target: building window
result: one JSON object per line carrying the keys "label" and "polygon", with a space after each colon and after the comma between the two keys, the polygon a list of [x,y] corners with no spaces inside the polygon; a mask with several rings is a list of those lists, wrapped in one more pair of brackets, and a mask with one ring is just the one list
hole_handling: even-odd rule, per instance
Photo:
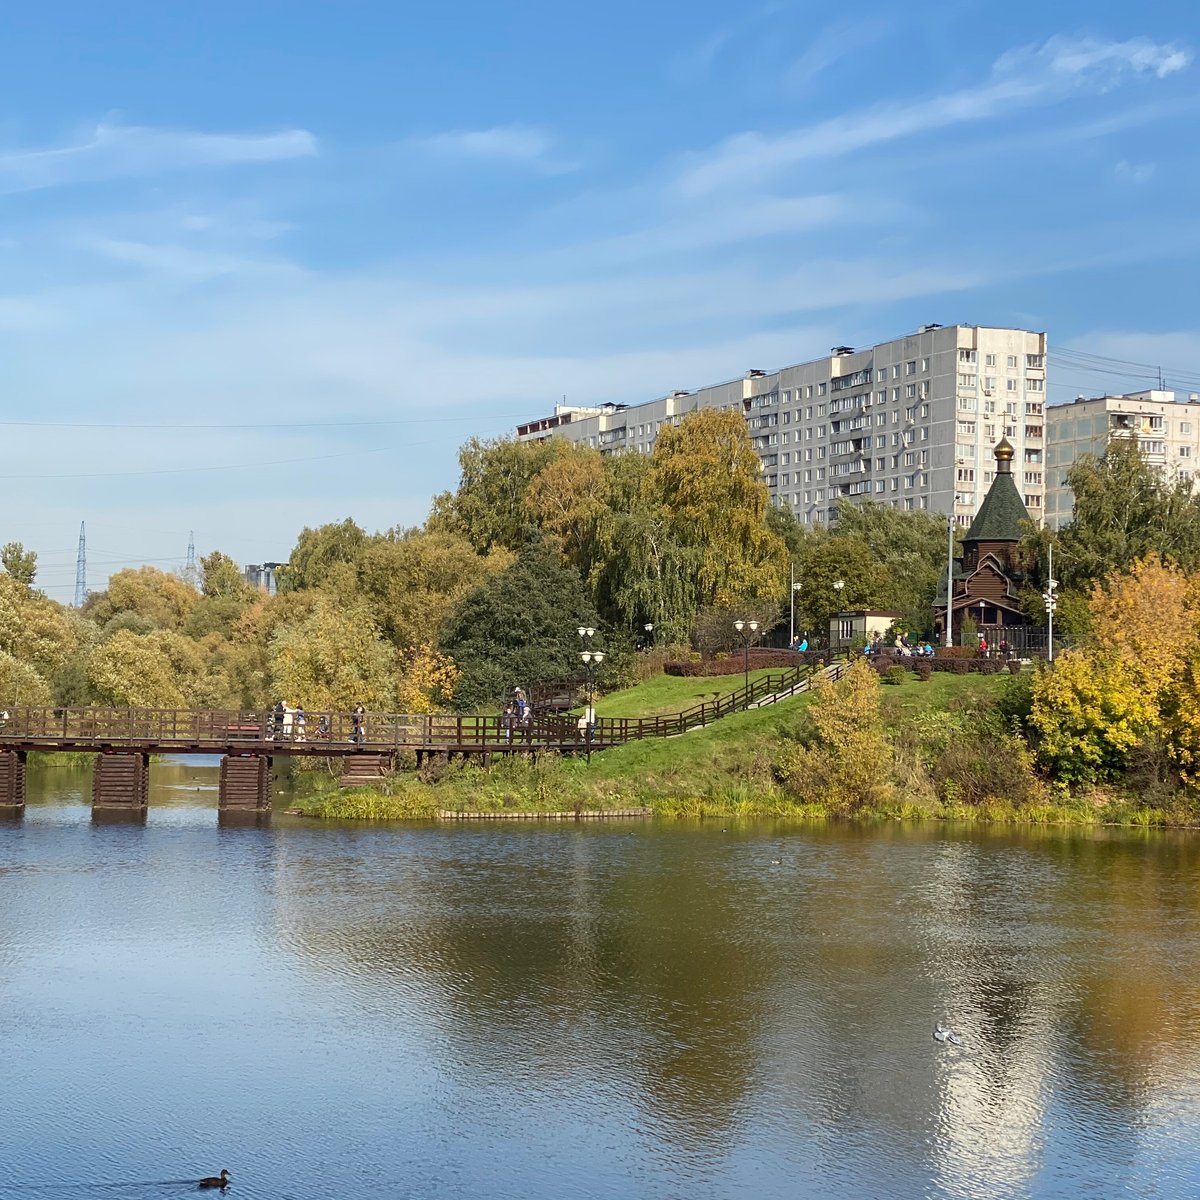
{"label": "building window", "polygon": [[997,365],[997,357],[995,353],[990,353],[985,356],[985,366],[993,368]]}
{"label": "building window", "polygon": [[959,349],[958,358],[959,363],[970,363],[972,364],[977,362],[977,353],[975,350],[963,349]]}
{"label": "building window", "polygon": [[1182,435],[1190,435],[1192,432],[1192,426],[1191,422],[1181,422],[1180,425],[1179,430]]}
{"label": "building window", "polygon": [[960,373],[958,377],[958,385],[962,388],[975,388],[977,385],[977,375],[965,373]]}
{"label": "building window", "polygon": [[916,374],[917,364],[915,360],[906,362],[906,375],[912,375]]}
{"label": "building window", "polygon": [[1014,355],[1008,355],[1006,359],[1006,367],[1009,369],[1016,369],[1017,365],[1017,357]]}
{"label": "building window", "polygon": [[1040,378],[1027,378],[1025,384],[1027,391],[1043,392],[1045,388],[1045,381]]}
{"label": "building window", "polygon": [[907,384],[905,387],[905,399],[915,399],[917,393],[916,384]]}
{"label": "building window", "polygon": [[956,478],[959,483],[973,483],[975,480],[975,469],[967,467],[958,467],[956,473]]}
{"label": "building window", "polygon": [[1188,458],[1192,457],[1192,447],[1187,445],[1179,447],[1179,456],[1182,458]]}
{"label": "building window", "polygon": [[1026,362],[1027,369],[1044,369],[1044,356],[1041,354],[1028,354],[1025,356]]}
{"label": "building window", "polygon": [[958,397],[958,409],[961,411],[969,411],[974,412],[977,408],[977,400],[973,397]]}
{"label": "building window", "polygon": [[996,378],[991,376],[984,376],[982,382],[985,392],[990,392],[996,389]]}
{"label": "building window", "polygon": [[827,387],[826,383],[822,382],[817,385],[817,392],[818,396],[822,396],[826,395]]}
{"label": "building window", "polygon": [[1006,390],[1011,393],[1020,391],[1020,380],[1015,378],[1010,378],[1006,380]]}

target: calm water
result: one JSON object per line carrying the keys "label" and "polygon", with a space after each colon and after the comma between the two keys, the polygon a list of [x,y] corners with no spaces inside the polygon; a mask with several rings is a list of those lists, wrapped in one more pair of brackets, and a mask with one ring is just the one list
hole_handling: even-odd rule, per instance
{"label": "calm water", "polygon": [[[277,818],[270,829],[218,829],[213,769],[186,763],[157,765],[147,826],[92,826],[85,777],[61,770],[34,777],[25,820],[0,827],[0,1193],[36,1197],[191,1195],[190,1179],[229,1167],[235,1197],[414,1197],[563,1198],[1195,1196],[1200,1173],[1200,836],[1113,834],[980,835],[933,828],[875,830],[628,826],[335,827]],[[939,1017],[961,1030],[962,1048],[937,1045],[930,1034]]]}

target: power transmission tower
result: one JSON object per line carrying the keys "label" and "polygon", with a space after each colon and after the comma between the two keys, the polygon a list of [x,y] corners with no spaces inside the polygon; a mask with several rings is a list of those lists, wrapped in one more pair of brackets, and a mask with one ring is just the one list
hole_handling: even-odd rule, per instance
{"label": "power transmission tower", "polygon": [[187,550],[186,564],[182,575],[183,579],[198,590],[201,585],[201,578],[197,564],[193,530],[189,532],[189,540]]}
{"label": "power transmission tower", "polygon": [[86,546],[85,523],[81,522],[78,544],[74,604],[76,608],[82,607],[87,597],[86,570]]}

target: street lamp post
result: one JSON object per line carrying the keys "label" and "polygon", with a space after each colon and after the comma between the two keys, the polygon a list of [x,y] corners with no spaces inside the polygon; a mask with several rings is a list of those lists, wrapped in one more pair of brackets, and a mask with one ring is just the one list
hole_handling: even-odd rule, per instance
{"label": "street lamp post", "polygon": [[595,723],[594,702],[594,687],[596,672],[605,657],[604,651],[584,649],[580,653],[588,683],[587,704],[584,716],[587,760],[590,764],[590,754]]}
{"label": "street lamp post", "polygon": [[1049,563],[1047,589],[1042,595],[1047,615],[1048,631],[1048,662],[1053,663],[1054,650],[1053,637],[1053,619],[1057,604],[1055,588],[1059,585],[1053,577],[1052,554],[1052,545],[1049,549]]}
{"label": "street lamp post", "polygon": [[651,649],[652,645],[652,635],[654,627],[653,623],[648,622],[644,625],[645,639],[645,647],[647,651]]}
{"label": "street lamp post", "polygon": [[[841,598],[842,592],[846,583],[842,580],[835,580],[832,585],[835,594],[840,614]],[[840,647],[841,640],[840,627],[839,629],[838,642]]]}
{"label": "street lamp post", "polygon": [[742,635],[744,630],[744,685],[748,692],[748,671],[749,667],[748,652],[752,637],[757,631],[759,624],[756,620],[746,621],[739,619],[734,622],[734,627],[738,634]]}
{"label": "street lamp post", "polygon": [[795,603],[796,593],[800,590],[800,585],[796,582],[795,577],[794,564],[792,564],[790,570],[790,610],[789,633],[789,649],[795,644]]}

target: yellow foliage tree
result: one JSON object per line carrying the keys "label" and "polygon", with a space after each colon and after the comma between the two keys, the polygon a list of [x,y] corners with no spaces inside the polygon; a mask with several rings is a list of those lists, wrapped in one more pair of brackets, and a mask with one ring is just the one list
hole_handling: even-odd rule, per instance
{"label": "yellow foliage tree", "polygon": [[1163,562],[1155,553],[1132,564],[1128,571],[1111,575],[1093,589],[1089,603],[1091,640],[1098,649],[1121,656],[1144,692],[1157,701],[1177,679],[1195,649],[1200,630],[1200,586],[1177,567]]}
{"label": "yellow foliage tree", "polygon": [[68,615],[61,607],[8,574],[0,574],[0,650],[31,667],[44,679],[48,679],[76,653],[79,647],[78,631]]}
{"label": "yellow foliage tree", "polygon": [[803,802],[818,803],[835,812],[850,812],[887,803],[895,793],[892,778],[893,749],[883,722],[879,677],[864,660],[857,660],[835,683],[819,678],[814,687],[815,696],[807,711],[816,735],[811,745],[794,744],[781,751],[776,767],[786,789]]}
{"label": "yellow foliage tree", "polygon": [[175,576],[148,566],[139,568],[122,570],[110,577],[107,590],[89,598],[86,610],[88,615],[102,626],[119,613],[133,613],[159,628],[180,630],[199,599],[199,592]]}
{"label": "yellow foliage tree", "polygon": [[393,707],[395,696],[395,650],[382,639],[369,611],[364,608],[345,608],[319,598],[308,617],[298,623],[277,628],[270,640],[270,677],[276,699],[311,710],[348,711],[360,702],[367,709],[387,710]]}
{"label": "yellow foliage tree", "polygon": [[451,659],[427,645],[419,647],[404,657],[396,693],[396,706],[401,713],[425,713],[444,710],[454,692],[460,673]]}

